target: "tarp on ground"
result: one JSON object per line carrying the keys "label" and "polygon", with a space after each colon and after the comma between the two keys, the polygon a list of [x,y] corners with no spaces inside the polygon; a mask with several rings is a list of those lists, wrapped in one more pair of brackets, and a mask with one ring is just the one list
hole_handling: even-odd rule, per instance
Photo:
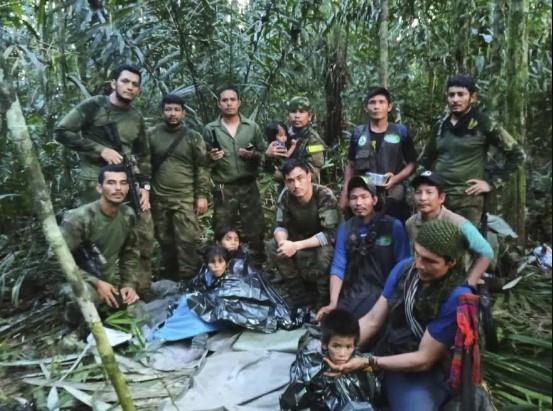
{"label": "tarp on ground", "polygon": [[[182,396],[173,402],[168,401],[159,409],[165,411],[193,411],[252,410],[257,408],[253,405],[247,406],[253,401],[258,401],[264,409],[279,410],[277,395],[270,395],[281,389],[288,383],[290,366],[295,358],[294,354],[256,350],[254,351],[226,352],[209,356],[204,366],[197,375],[193,377],[192,387]],[[273,403],[262,402],[261,398],[267,396]]]}
{"label": "tarp on ground", "polygon": [[298,346],[299,339],[306,333],[306,328],[300,328],[298,329],[289,331],[285,330],[279,330],[272,334],[265,334],[249,331],[245,331],[241,333],[236,342],[232,346],[233,350],[240,351],[262,350],[286,352],[291,353],[296,353]]}

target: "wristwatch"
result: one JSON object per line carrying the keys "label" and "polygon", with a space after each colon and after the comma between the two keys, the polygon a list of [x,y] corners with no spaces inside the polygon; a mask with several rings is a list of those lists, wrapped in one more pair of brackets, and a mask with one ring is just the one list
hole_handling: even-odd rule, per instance
{"label": "wristwatch", "polygon": [[149,184],[144,184],[142,188],[147,191],[150,191],[151,189],[151,185]]}

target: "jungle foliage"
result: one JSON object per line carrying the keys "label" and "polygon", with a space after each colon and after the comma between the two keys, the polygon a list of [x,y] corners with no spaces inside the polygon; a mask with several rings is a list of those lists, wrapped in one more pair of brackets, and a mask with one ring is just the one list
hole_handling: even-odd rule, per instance
{"label": "jungle foliage", "polygon": [[[433,122],[445,113],[444,86],[448,76],[459,71],[477,76],[482,105],[523,144],[529,158],[526,166],[495,199],[495,211],[505,215],[528,244],[551,242],[551,90],[551,3],[541,0],[300,0],[202,0],[134,1],[112,0],[1,1],[0,5],[0,63],[13,80],[57,210],[72,206],[76,168],[75,155],[53,141],[53,130],[57,120],[82,98],[107,91],[110,70],[119,63],[132,62],[143,68],[143,92],[137,103],[149,126],[158,121],[160,96],[170,91],[182,95],[187,100],[190,126],[199,129],[216,116],[215,90],[224,83],[239,84],[243,97],[242,112],[254,118],[262,126],[273,119],[285,119],[285,102],[293,95],[308,95],[315,107],[317,127],[332,149],[322,180],[339,192],[348,135],[354,125],[365,120],[361,102],[368,86],[387,82],[394,98],[394,117],[407,124],[420,149],[427,142]],[[537,271],[530,275],[528,265],[519,273],[524,278],[512,289],[497,296],[496,310],[500,321],[501,353],[486,353],[487,375],[499,409],[506,409],[506,405],[551,408],[551,278]],[[0,117],[0,301],[29,308],[26,297],[51,292],[58,272],[33,219],[31,195],[7,134],[5,118]],[[272,214],[274,186],[267,175],[261,181],[267,216]]]}

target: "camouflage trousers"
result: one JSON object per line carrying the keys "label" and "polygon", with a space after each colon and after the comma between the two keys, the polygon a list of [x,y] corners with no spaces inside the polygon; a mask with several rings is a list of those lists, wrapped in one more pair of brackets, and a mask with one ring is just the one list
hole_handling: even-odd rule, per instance
{"label": "camouflage trousers", "polygon": [[[314,301],[318,308],[327,304],[329,300],[329,280],[330,282],[329,269],[333,254],[333,247],[329,245],[320,247],[301,250],[297,252],[294,256],[290,258],[277,256],[277,245],[275,240],[271,239],[266,244],[266,251],[269,269],[276,269],[281,274],[288,286],[284,286],[292,294],[306,292],[311,294],[311,298],[304,299]],[[299,301],[303,299],[298,295],[290,295],[290,301]]]}
{"label": "camouflage trousers", "polygon": [[481,223],[484,210],[484,195],[471,196],[467,195],[452,194],[446,193],[445,206],[452,211],[463,216],[479,229],[481,228]]}
{"label": "camouflage trousers", "polygon": [[[154,229],[153,220],[150,211],[140,213],[137,217],[136,229],[137,241],[137,246],[139,250],[139,256],[138,273],[136,273],[136,279],[138,283],[137,293],[149,289],[152,281],[152,264],[151,264],[154,247]],[[99,195],[96,190],[97,180],[90,180],[80,179],[79,184],[79,198],[82,205],[99,199]]]}
{"label": "camouflage trousers", "polygon": [[236,184],[216,184],[213,192],[214,210],[214,219],[213,224],[215,230],[223,226],[232,226],[241,229],[242,242],[248,243],[252,262],[257,265],[261,265],[264,260],[264,245],[263,241],[265,229],[265,224],[259,191],[255,181]]}
{"label": "camouflage trousers", "polygon": [[158,198],[154,198],[152,202],[152,211],[156,237],[159,244],[164,268],[163,273],[163,277],[176,281],[190,278],[195,275],[201,264],[198,253],[198,249],[200,245],[201,230],[196,216],[193,204],[184,202],[179,203],[175,202],[168,202],[163,199]]}

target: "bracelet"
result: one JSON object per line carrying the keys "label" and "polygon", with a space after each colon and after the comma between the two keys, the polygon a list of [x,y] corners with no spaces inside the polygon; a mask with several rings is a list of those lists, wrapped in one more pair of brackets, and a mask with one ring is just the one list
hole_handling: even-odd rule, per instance
{"label": "bracelet", "polygon": [[371,353],[363,355],[367,360],[367,364],[363,367],[363,371],[368,372],[372,372],[374,368],[375,360]]}

